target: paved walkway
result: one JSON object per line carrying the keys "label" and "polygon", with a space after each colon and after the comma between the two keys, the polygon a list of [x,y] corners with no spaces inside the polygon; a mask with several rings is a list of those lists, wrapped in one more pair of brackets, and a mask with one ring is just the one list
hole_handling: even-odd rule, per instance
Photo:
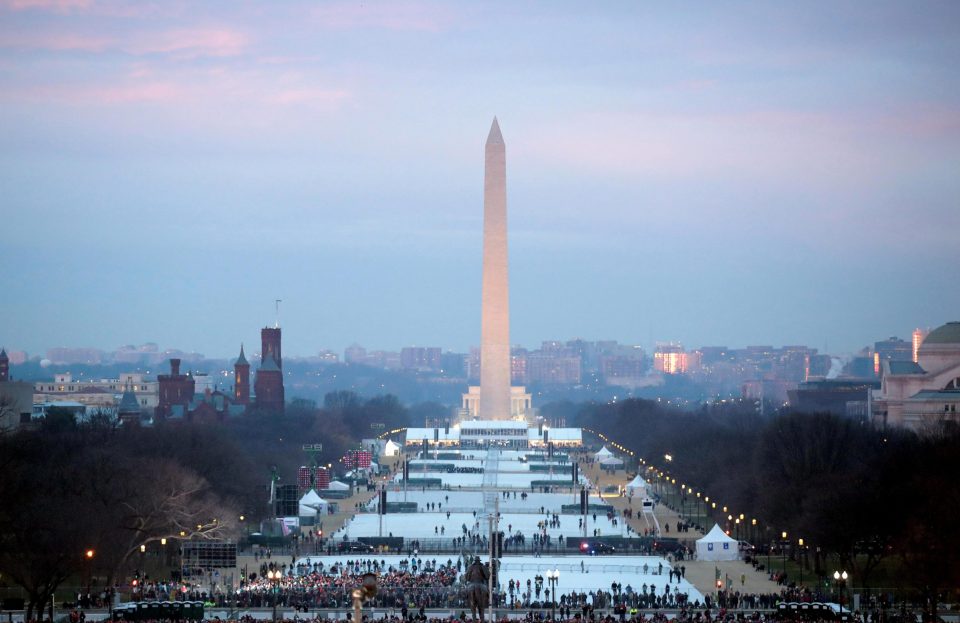
{"label": "paved walkway", "polygon": [[[779,593],[782,588],[769,579],[766,572],[758,572],[750,565],[739,560],[729,562],[683,561],[674,564],[677,568],[682,564],[686,569],[686,579],[705,595],[716,591],[716,570],[720,570],[721,578],[726,583],[729,577],[731,589],[749,593]],[[596,462],[589,464],[581,460],[580,465],[582,474],[588,477],[601,490],[607,486],[613,485],[624,487],[631,479],[623,469],[611,473],[601,470]],[[676,523],[681,520],[676,512],[662,504],[658,504],[655,509],[656,517],[662,528],[667,522],[672,527],[670,532],[662,532],[662,536],[680,538],[691,550],[695,550],[695,541],[703,535],[699,532],[693,531],[679,534],[675,532]],[[620,512],[629,507],[638,512],[628,522],[631,528],[641,534],[648,527],[640,512],[639,499],[635,505],[626,497],[613,497],[604,499]]]}

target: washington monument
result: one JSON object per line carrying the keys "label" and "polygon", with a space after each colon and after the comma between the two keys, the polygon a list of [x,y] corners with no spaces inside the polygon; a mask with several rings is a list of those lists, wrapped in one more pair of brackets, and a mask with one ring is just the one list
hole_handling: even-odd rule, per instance
{"label": "washington monument", "polygon": [[494,118],[485,146],[483,257],[481,339],[481,360],[479,416],[484,420],[507,419],[511,418],[511,372],[509,326],[509,304],[505,146],[497,120]]}

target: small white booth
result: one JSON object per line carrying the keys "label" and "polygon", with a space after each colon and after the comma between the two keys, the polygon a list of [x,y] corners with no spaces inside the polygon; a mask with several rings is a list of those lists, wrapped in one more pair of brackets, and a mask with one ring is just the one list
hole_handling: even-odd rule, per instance
{"label": "small white booth", "polygon": [[631,482],[626,485],[626,491],[628,496],[641,496],[646,495],[647,483],[640,475],[637,475]]}
{"label": "small white booth", "polygon": [[598,461],[601,461],[606,458],[613,457],[613,453],[604,445],[599,451],[594,454],[594,458]]}
{"label": "small white booth", "polygon": [[716,524],[703,538],[696,540],[696,546],[697,560],[706,561],[730,561],[739,559],[739,546],[737,541],[729,536],[722,530],[718,524]]}
{"label": "small white booth", "polygon": [[600,459],[599,464],[605,469],[609,470],[613,470],[620,469],[624,467],[624,462],[620,459],[613,456]]}
{"label": "small white booth", "polygon": [[313,525],[313,520],[321,518],[329,512],[329,505],[327,501],[321,498],[315,490],[311,489],[300,498],[299,503],[299,514],[301,524]]}

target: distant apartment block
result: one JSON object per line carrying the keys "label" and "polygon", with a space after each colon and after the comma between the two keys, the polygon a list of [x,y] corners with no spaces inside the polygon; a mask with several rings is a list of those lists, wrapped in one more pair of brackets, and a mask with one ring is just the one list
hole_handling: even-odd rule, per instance
{"label": "distant apartment block", "polygon": [[654,353],[654,369],[659,372],[666,374],[682,374],[687,372],[687,354],[683,349],[682,345],[674,343],[658,343],[655,348]]}
{"label": "distant apartment block", "polygon": [[400,353],[400,367],[406,370],[439,371],[442,366],[442,352],[440,347],[403,347]]}

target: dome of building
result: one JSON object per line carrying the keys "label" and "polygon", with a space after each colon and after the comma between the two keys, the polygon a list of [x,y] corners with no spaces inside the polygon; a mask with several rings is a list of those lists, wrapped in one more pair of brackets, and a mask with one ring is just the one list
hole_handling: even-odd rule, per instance
{"label": "dome of building", "polygon": [[956,321],[952,321],[945,324],[930,332],[924,340],[922,345],[945,344],[960,344],[960,322]]}

